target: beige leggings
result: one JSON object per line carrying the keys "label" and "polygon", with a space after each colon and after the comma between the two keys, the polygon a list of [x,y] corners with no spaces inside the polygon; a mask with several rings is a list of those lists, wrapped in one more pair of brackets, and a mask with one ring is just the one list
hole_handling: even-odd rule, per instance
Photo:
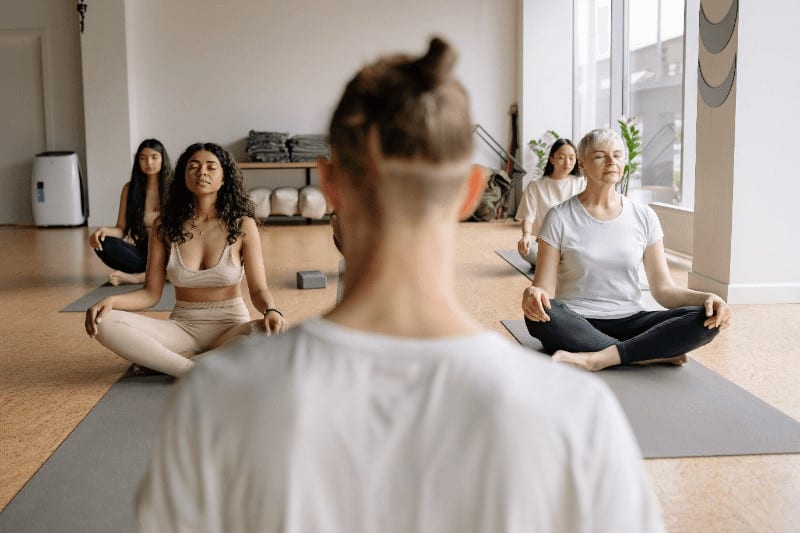
{"label": "beige leggings", "polygon": [[139,365],[177,377],[184,376],[195,364],[189,357],[220,346],[238,336],[261,330],[257,321],[251,321],[248,309],[242,298],[212,302],[192,302],[178,301],[168,320],[160,319],[125,311],[111,310],[98,326],[97,338],[100,343],[124,358]]}

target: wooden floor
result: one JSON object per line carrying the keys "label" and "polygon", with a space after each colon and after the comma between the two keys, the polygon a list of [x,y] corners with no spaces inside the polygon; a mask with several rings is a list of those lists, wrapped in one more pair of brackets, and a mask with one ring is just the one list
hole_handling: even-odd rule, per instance
{"label": "wooden floor", "polygon": [[[0,364],[0,510],[4,507],[127,368],[126,364],[83,333],[83,314],[57,311],[103,282],[108,271],[87,247],[87,229],[45,229],[0,227],[0,290],[2,294]],[[662,506],[669,531],[781,532],[800,531],[800,455],[646,460],[646,466]],[[800,420],[800,349],[797,342],[800,325],[800,305],[766,305],[758,306],[734,306],[734,325],[711,344],[693,353],[693,357],[794,418]],[[269,226],[261,230],[269,282],[281,309],[295,322],[328,309],[335,303],[338,254],[332,246],[329,228],[325,225]],[[519,307],[522,292],[528,281],[492,252],[497,249],[513,249],[520,229],[512,223],[461,224],[457,252],[459,293],[464,304],[488,328],[505,333],[498,320],[522,317]],[[295,273],[301,270],[322,270],[331,282],[325,290],[296,290]],[[677,282],[686,285],[686,268],[671,268]]]}

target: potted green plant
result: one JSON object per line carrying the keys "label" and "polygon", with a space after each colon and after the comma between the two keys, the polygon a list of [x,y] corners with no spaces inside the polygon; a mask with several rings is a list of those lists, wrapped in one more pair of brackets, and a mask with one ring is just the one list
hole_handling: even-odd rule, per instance
{"label": "potted green plant", "polygon": [[642,142],[641,130],[635,116],[623,117],[617,121],[620,128],[622,138],[627,150],[627,161],[623,171],[623,175],[618,185],[618,189],[622,194],[627,196],[630,178],[633,174],[637,172],[641,164]]}
{"label": "potted green plant", "polygon": [[560,136],[555,130],[547,130],[543,136],[538,139],[531,140],[528,144],[530,149],[533,151],[537,158],[537,173],[538,177],[542,177],[547,162],[548,154],[550,147],[554,141],[560,138]]}

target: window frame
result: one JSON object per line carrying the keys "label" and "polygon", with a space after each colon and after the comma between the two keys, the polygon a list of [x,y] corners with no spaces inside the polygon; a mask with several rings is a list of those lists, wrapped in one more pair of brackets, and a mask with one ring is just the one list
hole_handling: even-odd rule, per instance
{"label": "window frame", "polygon": [[[694,202],[695,160],[696,89],[697,77],[693,66],[697,64],[698,44],[697,17],[688,16],[699,11],[699,0],[683,0],[684,10],[683,17],[684,25],[682,37],[683,41],[681,104],[680,196],[681,200],[679,204],[662,204],[692,211]],[[618,117],[630,116],[631,96],[630,70],[631,64],[629,49],[630,2],[635,0],[609,0],[611,16],[610,25],[609,89],[608,114],[611,128],[616,128]],[[578,68],[573,68],[573,118],[572,125],[573,135],[582,133],[579,118],[579,108],[581,100],[590,96],[579,94]],[[580,30],[577,26],[578,3],[592,0],[573,0],[572,32],[575,37]],[[573,37],[573,66],[578,64],[577,42]],[[659,0],[658,5],[659,20],[658,27],[660,45],[661,19],[661,4]]]}

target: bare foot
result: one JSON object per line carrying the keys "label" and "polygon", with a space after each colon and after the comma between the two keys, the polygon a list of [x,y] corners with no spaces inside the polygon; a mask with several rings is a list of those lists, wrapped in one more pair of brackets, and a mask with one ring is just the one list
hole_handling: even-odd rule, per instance
{"label": "bare foot", "polygon": [[688,361],[688,354],[682,354],[677,356],[669,358],[661,358],[648,360],[644,361],[634,362],[633,364],[639,365],[660,364],[669,364],[679,366],[686,364]]}
{"label": "bare foot", "polygon": [[592,359],[592,353],[588,353],[580,352],[574,353],[562,350],[558,350],[552,355],[552,360],[556,362],[569,364],[588,371],[595,371],[596,369]]}
{"label": "bare foot", "polygon": [[144,273],[139,273],[131,274],[116,270],[108,274],[109,283],[114,286],[125,284],[137,284],[144,283],[145,275]]}
{"label": "bare foot", "polygon": [[557,350],[553,355],[553,360],[557,362],[561,362],[573,365],[588,371],[598,371],[608,367],[619,365],[621,361],[616,345],[612,345],[596,352],[570,352],[562,350]]}

